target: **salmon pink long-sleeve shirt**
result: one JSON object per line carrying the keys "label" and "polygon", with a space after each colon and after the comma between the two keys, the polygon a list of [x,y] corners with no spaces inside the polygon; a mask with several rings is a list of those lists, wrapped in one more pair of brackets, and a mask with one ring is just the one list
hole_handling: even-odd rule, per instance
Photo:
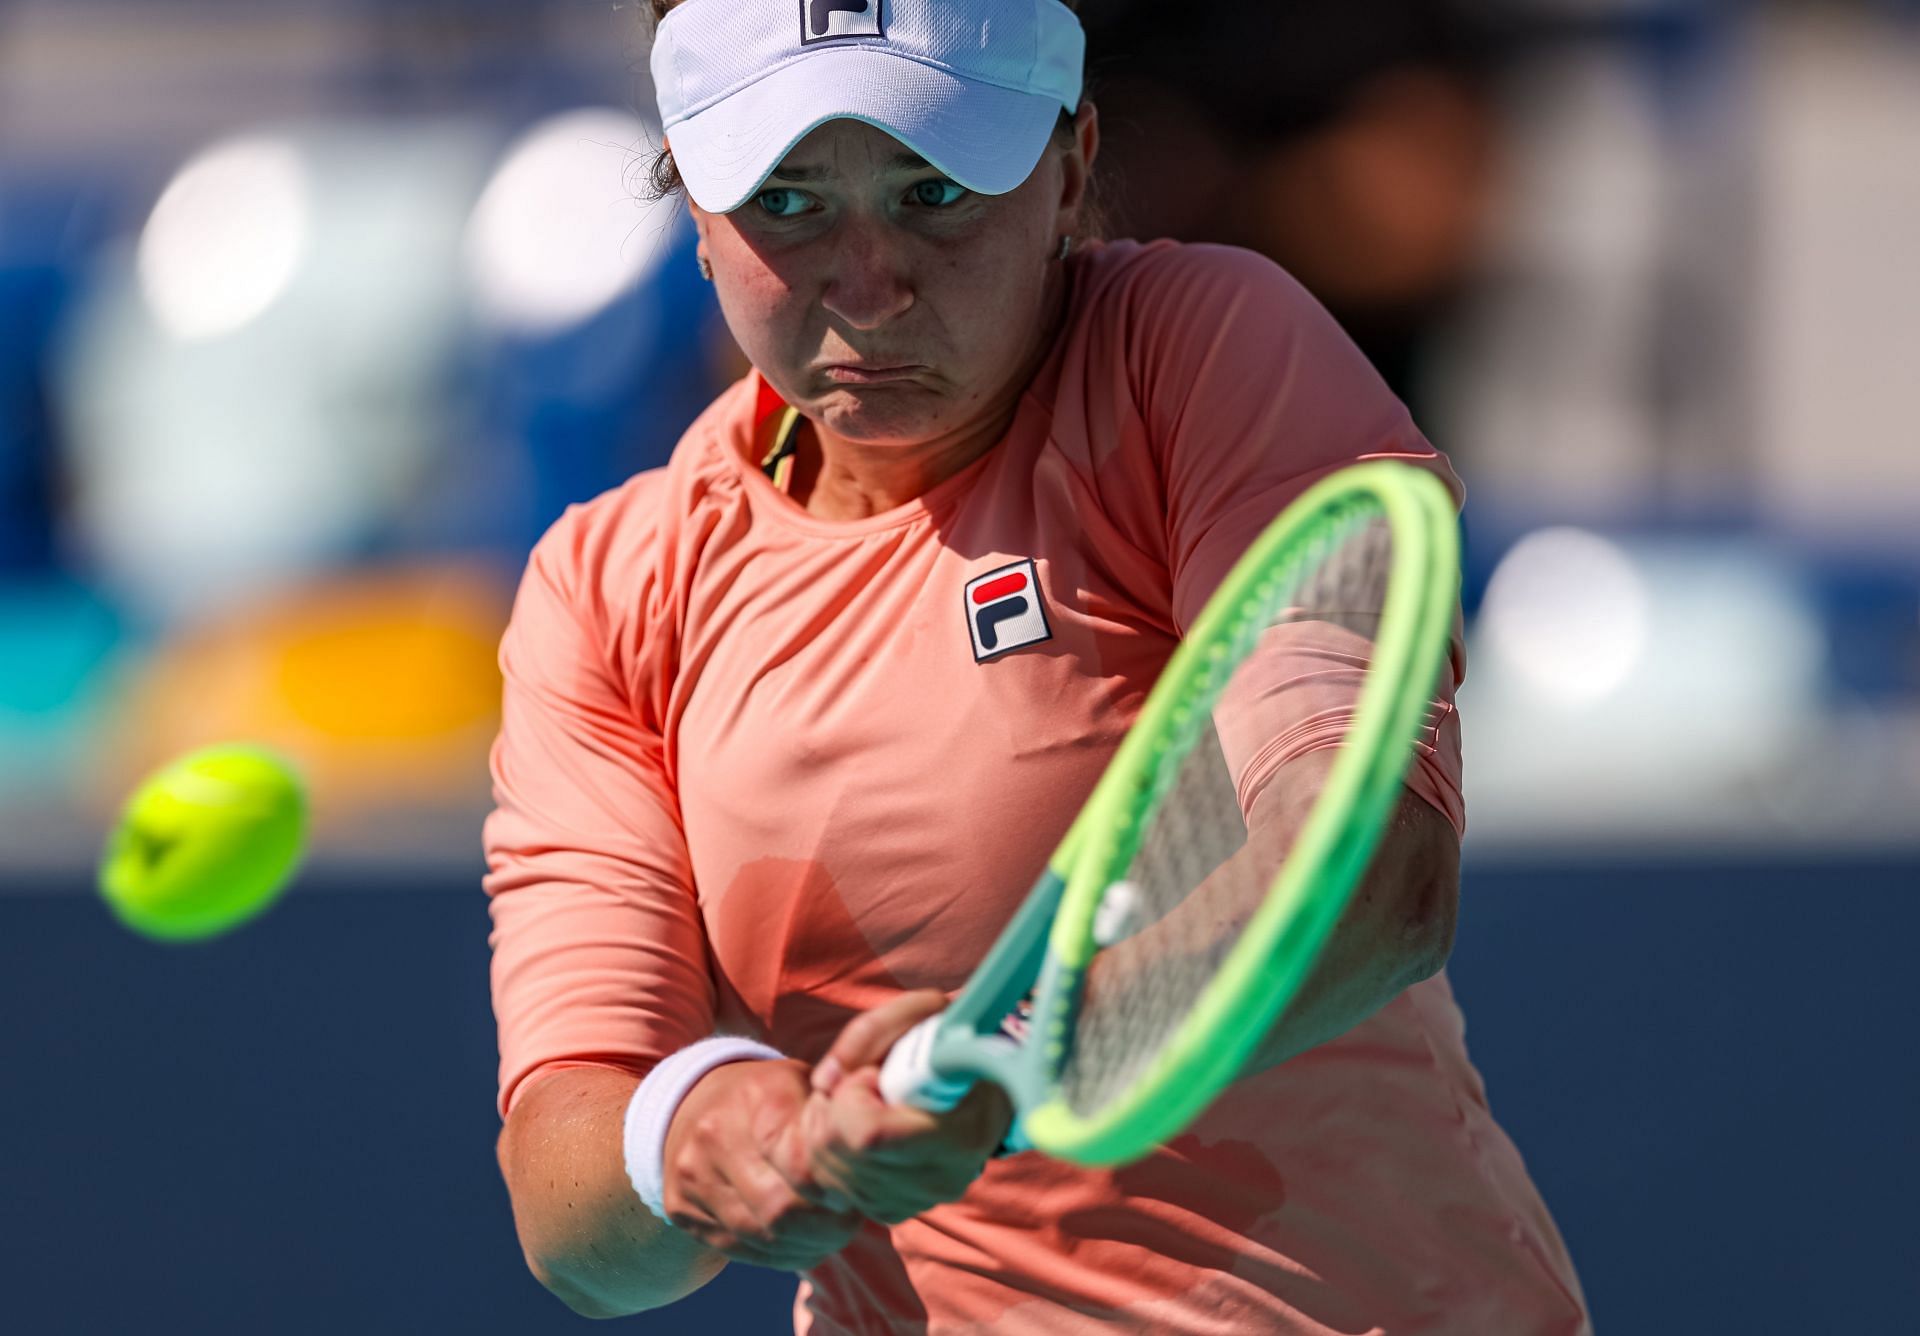
{"label": "salmon pink long-sleeve shirt", "polygon": [[[1298,285],[1265,258],[1223,246],[1119,242],[1088,247],[1069,261],[1068,318],[1001,443],[915,501],[857,522],[816,519],[775,488],[757,465],[784,405],[756,374],[734,385],[689,429],[668,465],[565,512],[532,553],[500,653],[507,691],[493,762],[497,806],[485,826],[503,1115],[530,1079],[583,1063],[637,1072],[716,1030],[750,1035],[816,1061],[848,1018],[911,988],[959,988],[1031,886],[1190,620],[1255,534],[1311,482],[1358,459],[1401,458],[1455,478],[1345,335]],[[801,1333],[1106,1332],[1575,1336],[1589,1330],[1574,1268],[1517,1152],[1491,1116],[1444,973],[1408,989],[1345,1035],[1231,1087],[1189,1131],[1140,1164],[1092,1171],[1029,1154],[992,1162],[963,1199],[890,1229],[875,1225],[804,1279],[795,1309]],[[1238,777],[1243,804],[1286,759],[1336,741],[1352,678],[1306,672],[1289,688],[1294,714]],[[1406,783],[1461,829],[1458,641]]]}

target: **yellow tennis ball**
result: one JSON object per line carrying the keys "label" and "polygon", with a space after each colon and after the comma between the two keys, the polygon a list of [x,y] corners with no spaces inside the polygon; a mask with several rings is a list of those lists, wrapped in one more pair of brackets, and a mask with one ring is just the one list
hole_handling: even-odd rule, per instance
{"label": "yellow tennis ball", "polygon": [[142,783],[129,800],[103,854],[99,883],[104,898],[124,924],[143,935],[167,941],[201,940],[229,930],[269,907],[290,879],[302,852],[307,822],[307,801],[300,781],[284,760],[254,746],[222,745],[194,752],[169,764]]}

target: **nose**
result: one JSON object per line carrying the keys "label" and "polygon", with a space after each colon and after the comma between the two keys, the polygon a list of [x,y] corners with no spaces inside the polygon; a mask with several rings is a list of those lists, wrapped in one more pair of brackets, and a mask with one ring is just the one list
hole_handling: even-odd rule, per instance
{"label": "nose", "polygon": [[915,300],[905,238],[884,220],[849,220],[837,240],[822,303],[830,313],[859,330],[875,330],[908,310]]}

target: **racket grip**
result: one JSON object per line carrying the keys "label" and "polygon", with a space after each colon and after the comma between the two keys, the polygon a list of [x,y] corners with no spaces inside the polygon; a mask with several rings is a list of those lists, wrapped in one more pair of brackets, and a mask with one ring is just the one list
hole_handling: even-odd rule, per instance
{"label": "racket grip", "polygon": [[932,1050],[941,1017],[936,1015],[919,1022],[893,1045],[883,1062],[879,1080],[881,1093],[889,1104],[910,1106],[930,1112],[944,1112],[954,1108],[974,1085],[972,1078],[944,1076],[937,1073],[932,1066]]}

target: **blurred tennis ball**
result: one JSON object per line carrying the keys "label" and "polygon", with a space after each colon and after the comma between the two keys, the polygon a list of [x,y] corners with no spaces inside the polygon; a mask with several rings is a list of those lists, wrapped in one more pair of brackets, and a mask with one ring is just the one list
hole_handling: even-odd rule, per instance
{"label": "blurred tennis ball", "polygon": [[270,906],[290,879],[302,851],[307,823],[307,800],[300,780],[284,760],[256,747],[223,744],[183,756],[146,779],[129,799],[103,853],[98,886],[120,921],[141,935],[174,942],[200,940],[228,931]]}

